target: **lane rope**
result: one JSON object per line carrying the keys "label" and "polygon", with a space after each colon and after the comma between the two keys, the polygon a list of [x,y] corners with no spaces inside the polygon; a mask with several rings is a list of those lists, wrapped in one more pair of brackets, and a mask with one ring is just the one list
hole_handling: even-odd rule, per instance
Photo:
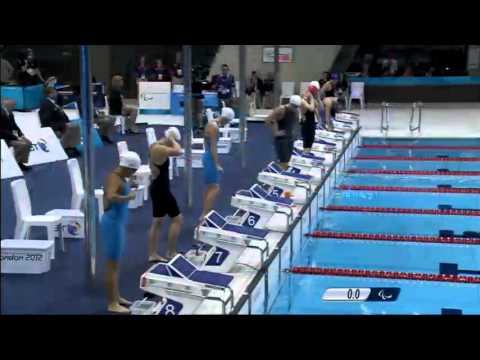
{"label": "lane rope", "polygon": [[386,234],[359,233],[324,231],[316,231],[312,233],[306,234],[306,236],[313,238],[345,239],[346,240],[367,240],[376,241],[399,242],[429,243],[447,244],[470,245],[480,245],[480,238],[456,237],[448,237],[426,236],[406,235]]}
{"label": "lane rope", "polygon": [[399,145],[391,144],[386,145],[384,144],[380,144],[376,145],[365,145],[359,146],[359,148],[374,149],[414,149],[412,150],[419,149],[429,149],[433,150],[437,149],[444,150],[480,150],[480,146],[444,146],[412,145],[403,145],[397,144]]}
{"label": "lane rope", "polygon": [[376,186],[354,185],[341,185],[336,187],[337,190],[365,191],[373,191],[396,192],[408,192],[431,193],[451,193],[474,194],[480,194],[480,188],[446,188],[442,187],[436,188],[430,188],[408,187],[384,186]]}
{"label": "lane rope", "polygon": [[419,175],[442,176],[480,176],[480,171],[437,171],[415,170],[393,170],[371,169],[351,169],[346,171],[347,173],[356,174],[372,174],[395,175]]}
{"label": "lane rope", "polygon": [[309,267],[294,267],[287,271],[294,274],[309,275],[340,276],[345,277],[372,278],[376,278],[394,280],[429,281],[434,282],[464,283],[462,284],[480,284],[480,277],[457,275],[435,274],[402,272],[375,270],[365,270],[349,269],[331,268]]}
{"label": "lane rope", "polygon": [[480,162],[480,157],[454,157],[450,158],[438,157],[420,157],[398,156],[358,156],[353,158],[355,160],[373,160],[396,161],[418,161],[453,162]]}
{"label": "lane rope", "polygon": [[425,209],[403,208],[370,207],[358,206],[329,205],[329,206],[319,209],[326,211],[334,211],[357,212],[363,212],[384,213],[407,214],[432,215],[443,215],[466,216],[480,216],[480,210],[454,209]]}

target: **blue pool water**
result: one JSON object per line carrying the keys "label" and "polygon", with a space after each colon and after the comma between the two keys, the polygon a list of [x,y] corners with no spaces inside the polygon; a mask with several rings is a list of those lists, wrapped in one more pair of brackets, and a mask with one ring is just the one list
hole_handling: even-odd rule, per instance
{"label": "blue pool water", "polygon": [[408,170],[419,171],[423,170],[432,171],[437,171],[441,169],[447,169],[450,171],[478,171],[480,168],[480,162],[462,162],[440,161],[395,161],[373,160],[356,160],[351,163],[350,169],[371,169],[394,170]]}
{"label": "blue pool water", "polygon": [[[385,207],[406,208],[415,208],[438,209],[438,205],[449,205],[456,209],[471,209],[480,210],[480,194],[423,193],[403,192],[367,191],[348,191],[337,191],[334,195],[331,203],[334,205],[351,206],[366,206]],[[480,217],[477,219],[480,221]]]}
{"label": "blue pool water", "polygon": [[367,145],[377,145],[381,144],[390,145],[408,145],[431,146],[480,146],[480,138],[474,138],[464,139],[466,138],[446,139],[438,138],[432,139],[404,139],[400,138],[396,139],[392,138],[384,139],[386,138],[362,138],[362,144]]}
{"label": "blue pool water", "polygon": [[439,150],[421,149],[387,149],[365,148],[359,148],[357,154],[359,156],[403,156],[423,158],[432,158],[443,157],[456,158],[460,157],[465,158],[476,158],[480,157],[480,150],[445,150],[437,149]]}
{"label": "blue pool water", "polygon": [[[396,280],[318,275],[288,274],[282,287],[270,310],[272,314],[441,314],[443,309],[456,309],[465,314],[480,314],[480,285],[406,280]],[[302,252],[295,258],[293,266],[302,266],[328,268],[414,272],[429,274],[440,274],[440,264],[456,264],[461,271],[474,271],[470,276],[480,276],[480,245],[475,245],[377,241],[327,238],[306,238]],[[421,215],[332,211],[320,211],[315,229],[323,231],[384,234],[439,236],[440,231],[449,230],[460,236],[465,232],[480,232],[480,216]],[[440,205],[450,205],[454,208],[480,209],[480,194],[423,193],[335,190],[329,201],[331,205],[435,209]],[[435,188],[439,185],[466,188],[480,188],[480,177],[383,175],[357,174],[345,174],[338,184],[350,185],[421,187]],[[436,170],[440,168],[463,171],[480,171],[480,162],[436,162],[370,161],[351,161],[348,168],[407,170]],[[400,288],[399,298],[393,302],[343,301],[327,301],[322,299],[326,290],[334,288],[382,288]],[[480,146],[480,139],[441,139],[407,140],[363,139],[363,144],[400,144],[460,146]],[[478,157],[480,152],[472,151],[424,152],[416,151],[414,155],[391,149],[360,149],[361,155],[396,156],[427,156],[446,155],[458,157]]]}

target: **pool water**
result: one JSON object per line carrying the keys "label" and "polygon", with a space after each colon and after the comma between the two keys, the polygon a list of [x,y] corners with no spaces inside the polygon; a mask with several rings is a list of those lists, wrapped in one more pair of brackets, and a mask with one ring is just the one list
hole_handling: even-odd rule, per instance
{"label": "pool water", "polygon": [[[480,314],[480,285],[445,282],[385,279],[299,274],[289,273],[270,310],[270,314],[374,314],[442,314],[444,309],[453,309],[464,314]],[[461,275],[480,277],[480,245],[437,243],[424,243],[409,241],[382,241],[305,237],[304,247],[294,261],[293,267],[311,267],[343,269],[376,270],[429,274],[440,274],[442,265],[449,264],[457,266]],[[466,232],[480,233],[480,216],[431,215],[338,211],[319,211],[316,230],[346,233],[356,233],[439,236],[441,231],[453,231],[456,236],[462,236]],[[337,188],[331,197],[328,205],[426,209],[438,209],[440,205],[448,205],[453,208],[480,210],[480,193],[471,194],[358,190],[341,190]],[[345,174],[336,185],[352,185],[434,188],[440,185],[448,185],[455,188],[480,188],[480,176],[440,176]],[[480,171],[480,162],[404,161],[376,160],[352,160],[348,168],[407,170],[429,170],[446,169],[464,171]],[[327,290],[339,288],[351,289],[370,288],[400,288],[397,301],[329,301],[322,299]],[[430,150],[359,148],[356,155],[365,156],[399,156],[432,157],[440,156],[480,158],[480,150]],[[480,146],[480,139],[427,139],[417,140],[363,139],[362,144],[376,144],[418,146]]]}

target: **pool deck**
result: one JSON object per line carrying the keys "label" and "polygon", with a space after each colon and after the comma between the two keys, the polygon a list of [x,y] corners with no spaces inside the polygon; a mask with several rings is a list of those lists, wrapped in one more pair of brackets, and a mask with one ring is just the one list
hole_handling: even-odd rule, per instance
{"label": "pool deck", "polygon": [[361,114],[361,124],[362,128],[361,135],[365,137],[382,137],[437,138],[480,138],[480,103],[425,103],[423,108],[422,117],[422,129],[420,133],[416,132],[412,133],[409,130],[409,124],[411,112],[411,104],[401,104],[395,105],[391,111],[390,130],[386,133],[380,132],[381,108],[380,104],[368,104],[368,109],[360,110],[354,107],[351,111]]}

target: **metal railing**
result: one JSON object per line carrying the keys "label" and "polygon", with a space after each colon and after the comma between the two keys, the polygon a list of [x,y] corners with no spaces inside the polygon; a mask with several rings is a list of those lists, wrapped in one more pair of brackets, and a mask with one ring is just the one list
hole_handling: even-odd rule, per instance
{"label": "metal railing", "polygon": [[[412,102],[410,121],[409,122],[409,128],[410,132],[416,131],[421,132],[422,120],[422,116],[423,102]],[[391,109],[395,107],[400,107],[388,102],[382,102],[381,107],[381,118],[380,129],[381,133],[386,132],[390,129],[391,113]],[[415,116],[418,112],[418,116],[417,120],[416,125],[414,125],[415,121]]]}
{"label": "metal railing", "polygon": [[[268,275],[271,264],[276,260],[277,256],[281,259],[281,252],[286,243],[290,242],[290,257],[289,261],[291,266],[293,262],[293,237],[298,225],[300,224],[301,230],[301,247],[303,244],[303,217],[308,211],[309,215],[309,230],[311,231],[312,218],[311,216],[312,206],[316,206],[318,211],[319,205],[319,199],[320,193],[322,190],[323,204],[325,207],[327,194],[326,192],[327,184],[333,173],[333,187],[332,181],[328,184],[331,188],[336,186],[338,168],[343,168],[339,171],[346,169],[347,155],[352,155],[352,144],[358,145],[360,139],[359,135],[361,127],[354,131],[345,146],[335,159],[332,165],[325,174],[320,183],[315,189],[298,215],[291,225],[288,232],[285,233],[275,248],[270,254],[259,271],[250,283],[244,293],[234,307],[231,314],[238,314],[248,302],[248,313],[251,314],[252,310],[252,294],[265,276],[265,294],[263,308],[263,313],[268,313],[269,294],[268,293]],[[279,268],[279,278],[283,272]],[[316,204],[312,203],[316,200]],[[278,264],[281,265],[281,260]]]}

